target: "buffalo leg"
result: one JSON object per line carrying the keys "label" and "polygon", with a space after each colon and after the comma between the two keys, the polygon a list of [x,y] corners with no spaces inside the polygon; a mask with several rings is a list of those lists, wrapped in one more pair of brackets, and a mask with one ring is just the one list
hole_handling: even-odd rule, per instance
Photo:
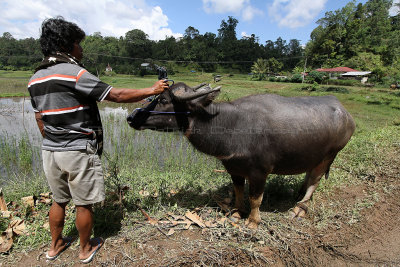
{"label": "buffalo leg", "polygon": [[241,219],[241,218],[245,211],[244,202],[244,193],[245,179],[244,177],[231,175],[231,178],[233,182],[235,195],[235,204],[234,206],[235,210],[231,216],[237,219]]}
{"label": "buffalo leg", "polygon": [[266,176],[267,175],[263,176],[259,175],[261,176],[250,176],[249,179],[249,197],[250,207],[251,209],[250,214],[246,223],[247,227],[253,229],[257,229],[258,225],[261,221],[261,218],[259,209],[261,205],[263,197],[264,189],[266,180]]}
{"label": "buffalo leg", "polygon": [[307,212],[308,207],[307,207],[306,203],[310,200],[318,185],[322,176],[328,172],[331,165],[334,159],[334,156],[333,159],[325,160],[320,163],[320,164],[310,171],[306,173],[305,180],[300,191],[303,197],[297,204],[293,210],[292,214],[292,218],[299,217],[304,217]]}

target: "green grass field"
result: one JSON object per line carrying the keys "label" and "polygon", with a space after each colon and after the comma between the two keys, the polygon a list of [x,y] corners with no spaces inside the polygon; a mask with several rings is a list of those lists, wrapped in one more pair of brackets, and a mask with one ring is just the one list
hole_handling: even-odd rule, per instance
{"label": "green grass field", "polygon": [[[135,131],[127,125],[124,118],[109,115],[102,118],[105,131],[106,151],[102,159],[106,177],[107,203],[105,207],[96,209],[96,221],[95,232],[104,236],[112,236],[124,231],[129,231],[135,222],[143,220],[143,215],[136,208],[138,204],[153,217],[158,218],[167,212],[182,214],[194,208],[207,206],[216,207],[215,196],[225,197],[229,195],[230,177],[225,173],[214,172],[224,168],[216,159],[198,152],[178,133],[160,133],[148,131]],[[322,95],[331,94],[336,95],[352,115],[357,123],[357,129],[351,141],[338,156],[334,163],[329,179],[322,181],[318,189],[319,194],[329,194],[336,188],[344,185],[361,183],[366,176],[374,174],[395,151],[400,144],[400,91],[358,87],[346,87],[347,91],[330,89],[329,93],[321,85],[316,91],[302,90],[305,85],[259,81],[251,81],[247,75],[223,76],[221,81],[222,91],[216,101],[227,101],[251,94],[272,93],[288,96]],[[20,197],[38,194],[49,191],[42,170],[32,166],[39,153],[39,147],[30,147],[26,137],[19,139],[9,136],[0,136],[0,166],[10,171],[3,188],[7,202],[12,201],[20,204]],[[20,206],[15,215],[25,219],[27,224],[27,229],[36,234],[18,237],[14,247],[16,251],[32,249],[50,240],[49,231],[41,227],[46,221],[47,206],[39,203],[34,213]],[[271,175],[264,193],[270,196],[262,205],[270,205],[271,199],[283,202],[295,203],[295,195],[301,183],[303,175],[284,177]],[[27,72],[8,72],[0,71],[0,96],[17,96],[26,95],[26,85],[31,73]],[[150,86],[156,81],[156,76],[143,77],[118,76],[102,77],[102,80],[118,88],[141,88]],[[168,77],[176,82],[182,81],[192,86],[204,82],[212,83],[212,74],[197,74],[187,73]],[[314,207],[313,212],[321,218],[321,228],[329,219],[329,207],[323,208]],[[67,216],[66,233],[76,233],[74,226],[74,216],[71,211]],[[7,227],[9,219],[0,218],[0,232]],[[123,193],[123,206],[113,205]],[[113,107],[122,106],[131,110],[135,105],[112,104]],[[101,106],[110,104],[101,102]],[[124,187],[129,189],[123,192]]]}

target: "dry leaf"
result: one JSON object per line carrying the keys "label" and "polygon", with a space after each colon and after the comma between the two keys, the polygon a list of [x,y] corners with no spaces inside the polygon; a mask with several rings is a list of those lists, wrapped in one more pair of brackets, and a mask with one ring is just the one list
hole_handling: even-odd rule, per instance
{"label": "dry leaf", "polygon": [[170,197],[171,197],[177,194],[179,192],[173,189],[171,189],[167,196]]}
{"label": "dry leaf", "polygon": [[42,227],[47,230],[50,229],[49,222],[45,222],[47,223],[44,223]]}
{"label": "dry leaf", "polygon": [[9,228],[1,234],[0,239],[0,253],[4,253],[10,250],[13,244],[13,233],[12,229]]}
{"label": "dry leaf", "polygon": [[191,226],[192,222],[188,220],[185,221],[186,225],[184,228],[186,230],[188,230]]}
{"label": "dry leaf", "polygon": [[41,193],[39,196],[39,202],[42,203],[46,204],[50,204],[52,200],[51,197],[51,192],[46,192],[48,193]]}
{"label": "dry leaf", "polygon": [[212,228],[217,226],[217,224],[211,221],[206,221],[205,224],[208,228]]}
{"label": "dry leaf", "polygon": [[29,196],[21,198],[21,202],[22,201],[24,205],[29,205],[27,206],[34,207],[35,205],[35,197],[33,196]]}
{"label": "dry leaf", "polygon": [[0,211],[1,217],[4,218],[10,218],[11,214],[11,211]]}
{"label": "dry leaf", "polygon": [[9,210],[7,208],[7,206],[5,202],[2,190],[2,188],[0,188],[0,211],[5,211]]}
{"label": "dry leaf", "polygon": [[166,235],[169,236],[173,235],[175,232],[175,230],[174,229],[170,229]]}
{"label": "dry leaf", "polygon": [[200,217],[196,214],[192,213],[189,211],[185,214],[186,217],[196,224],[202,228],[206,227],[204,223],[202,221]]}
{"label": "dry leaf", "polygon": [[231,221],[229,221],[233,227],[241,229],[239,228],[241,227],[237,224]]}
{"label": "dry leaf", "polygon": [[228,219],[226,217],[222,217],[221,219],[216,222],[219,224],[224,225],[226,220]]}
{"label": "dry leaf", "polygon": [[138,206],[138,207],[147,220],[151,225],[155,225],[159,222],[158,221],[150,217],[143,209]]}
{"label": "dry leaf", "polygon": [[23,220],[19,219],[15,219],[10,222],[9,226],[16,235],[21,235],[25,233],[25,224]]}

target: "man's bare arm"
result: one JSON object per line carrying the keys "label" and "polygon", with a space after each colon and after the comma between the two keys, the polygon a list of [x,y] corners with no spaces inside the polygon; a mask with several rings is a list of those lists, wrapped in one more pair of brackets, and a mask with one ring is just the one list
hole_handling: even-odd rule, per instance
{"label": "man's bare arm", "polygon": [[111,90],[108,94],[105,99],[113,102],[122,103],[127,103],[136,102],[146,98],[150,96],[159,94],[161,93],[168,88],[168,84],[167,82],[163,80],[158,80],[152,87],[141,89],[113,88]]}
{"label": "man's bare arm", "polygon": [[42,114],[41,116],[40,112],[35,112],[35,118],[40,132],[43,137],[45,136],[44,129],[44,124],[42,120]]}

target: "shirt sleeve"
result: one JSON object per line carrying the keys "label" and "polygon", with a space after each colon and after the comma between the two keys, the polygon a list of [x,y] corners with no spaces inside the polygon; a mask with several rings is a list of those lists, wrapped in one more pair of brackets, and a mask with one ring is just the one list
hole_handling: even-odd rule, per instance
{"label": "shirt sleeve", "polygon": [[77,76],[76,85],[75,89],[81,93],[89,97],[89,98],[99,102],[103,101],[108,94],[111,89],[113,87],[103,82],[94,75],[90,73],[86,70],[85,69],[81,69],[78,74]]}

